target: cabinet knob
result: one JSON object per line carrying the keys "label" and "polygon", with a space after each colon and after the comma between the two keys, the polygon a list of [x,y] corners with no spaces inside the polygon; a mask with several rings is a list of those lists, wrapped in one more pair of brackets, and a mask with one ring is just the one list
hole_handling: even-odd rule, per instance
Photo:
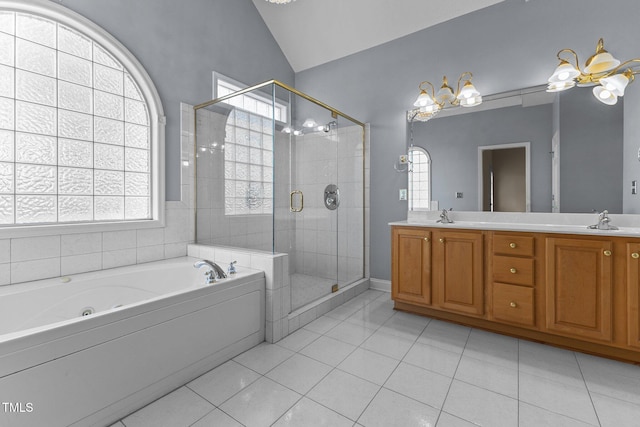
{"label": "cabinet knob", "polygon": [[613,253],[609,250],[606,250],[603,252],[605,256],[610,257],[612,254]]}
{"label": "cabinet knob", "polygon": [[444,243],[445,241],[445,239],[444,238],[440,238],[439,241],[440,243]]}
{"label": "cabinet knob", "polygon": [[632,253],[631,256],[632,258],[636,259],[640,258],[640,254],[638,253]]}
{"label": "cabinet knob", "polygon": [[516,274],[517,272],[516,268],[511,268],[510,271],[512,274]]}
{"label": "cabinet knob", "polygon": [[509,247],[513,249],[515,249],[517,246],[517,244],[513,242],[509,244]]}
{"label": "cabinet knob", "polygon": [[512,301],[511,303],[510,301],[510,307],[515,308],[517,307],[517,303]]}
{"label": "cabinet knob", "polygon": [[424,240],[425,242],[429,242],[431,240],[427,237],[425,237]]}

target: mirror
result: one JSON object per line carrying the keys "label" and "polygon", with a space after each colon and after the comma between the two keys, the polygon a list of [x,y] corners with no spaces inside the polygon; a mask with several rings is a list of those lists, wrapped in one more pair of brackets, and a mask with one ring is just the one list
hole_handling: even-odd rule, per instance
{"label": "mirror", "polygon": [[[591,88],[578,88],[556,93],[545,93],[546,87],[534,87],[508,93],[485,97],[485,102],[478,107],[444,110],[427,122],[408,121],[412,144],[427,151],[431,160],[431,208],[471,211],[479,210],[589,213],[606,209],[613,213],[623,213],[623,98],[614,106],[605,105],[594,98]],[[524,192],[519,203],[505,203],[505,197],[499,198],[508,190],[506,199],[511,199],[518,193]],[[508,157],[506,149],[527,146],[527,154],[513,152]],[[506,165],[502,171],[498,172],[498,164]]]}

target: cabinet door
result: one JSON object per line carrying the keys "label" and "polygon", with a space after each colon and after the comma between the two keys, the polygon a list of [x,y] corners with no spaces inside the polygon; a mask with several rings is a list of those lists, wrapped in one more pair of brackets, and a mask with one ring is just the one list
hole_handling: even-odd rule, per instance
{"label": "cabinet door", "polygon": [[626,261],[627,269],[627,303],[628,327],[628,345],[638,348],[640,348],[640,244],[636,243],[629,243],[627,246],[627,257]]}
{"label": "cabinet door", "polygon": [[400,301],[431,305],[431,232],[427,230],[398,228],[393,228],[392,267],[392,299]]}
{"label": "cabinet door", "polygon": [[479,232],[434,231],[434,259],[433,264],[435,281],[437,281],[437,303],[442,308],[467,314],[482,315],[484,311],[483,288],[483,235]]}
{"label": "cabinet door", "polygon": [[561,334],[606,341],[612,341],[612,276],[612,242],[606,240],[548,238],[546,244],[546,328]]}

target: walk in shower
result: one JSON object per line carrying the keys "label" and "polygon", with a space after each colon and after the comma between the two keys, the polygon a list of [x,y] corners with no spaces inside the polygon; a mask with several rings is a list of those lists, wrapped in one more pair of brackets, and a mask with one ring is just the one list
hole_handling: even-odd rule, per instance
{"label": "walk in shower", "polygon": [[270,81],[242,90],[226,89],[218,85],[218,98],[195,106],[197,211],[196,238],[199,244],[240,248],[288,255],[291,312],[364,278],[365,153],[364,124],[333,108],[278,81]]}

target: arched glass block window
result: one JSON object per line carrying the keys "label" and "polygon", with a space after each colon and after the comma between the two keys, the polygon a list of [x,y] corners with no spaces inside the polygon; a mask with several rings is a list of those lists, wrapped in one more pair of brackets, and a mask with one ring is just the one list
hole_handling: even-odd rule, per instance
{"label": "arched glass block window", "polygon": [[0,0],[0,226],[94,223],[157,219],[160,214],[161,195],[159,181],[162,151],[163,126],[162,107],[156,90],[143,68],[126,48],[93,23],[63,7],[44,1],[24,2]]}
{"label": "arched glass block window", "polygon": [[410,166],[408,176],[408,190],[409,210],[430,210],[431,188],[431,178],[430,157],[426,150],[419,147],[412,146],[408,153]]}

